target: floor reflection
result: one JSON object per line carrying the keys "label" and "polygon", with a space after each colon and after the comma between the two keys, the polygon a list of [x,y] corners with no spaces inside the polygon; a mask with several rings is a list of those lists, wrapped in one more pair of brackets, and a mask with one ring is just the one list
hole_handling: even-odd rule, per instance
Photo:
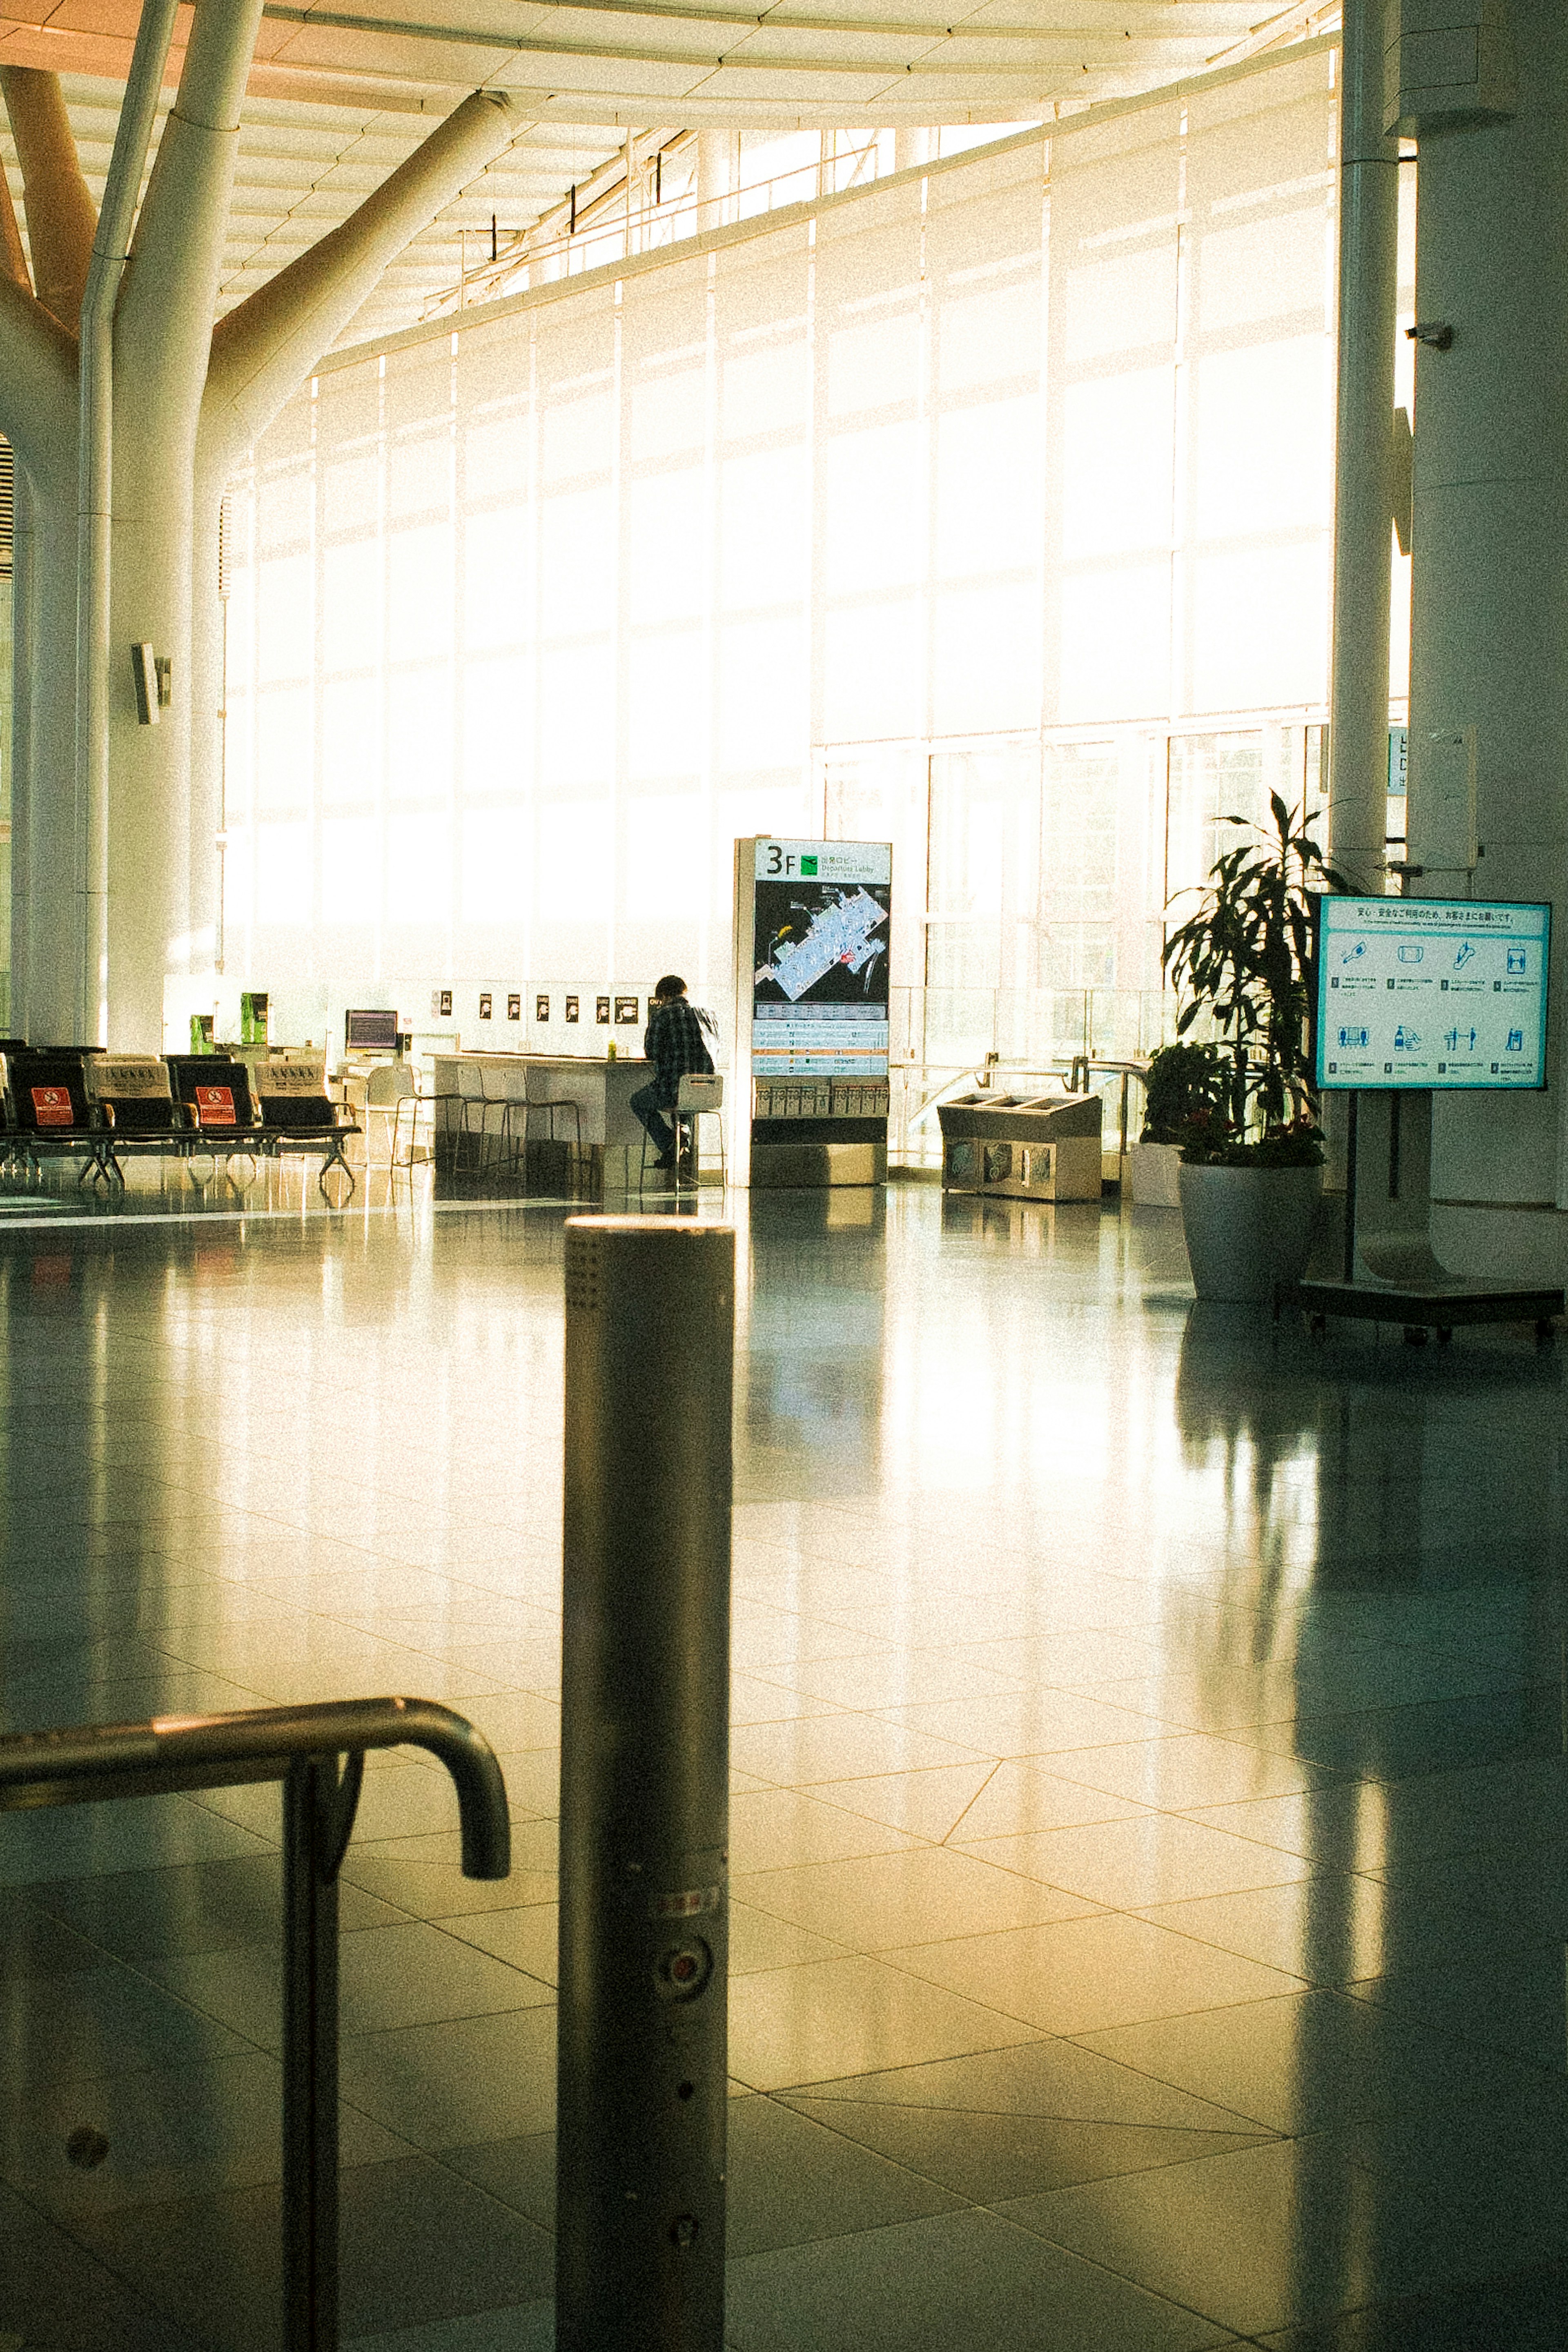
{"label": "floor reflection", "polygon": [[[881,1193],[757,1196],[742,1220],[735,1590],[731,2342],[744,2350],[975,2344],[1364,2352],[1559,2342],[1568,2158],[1562,1365],[1526,1334],[1479,1331],[1443,1351],[1193,1306],[1173,1215],[959,1200],[906,1183]],[[514,1876],[498,1887],[463,1880],[445,1777],[400,1756],[374,1766],[344,1885],[345,2334],[375,2352],[462,2352],[548,2342],[561,1469],[562,1206],[376,1177],[346,1213],[307,1201],[294,1172],[240,1213],[146,1181],[110,1218],[0,1213],[6,1728],[410,1688],[469,1713],[501,1753],[514,1810]],[[0,2332],[56,2347],[247,2352],[276,2344],[278,1810],[271,1791],[245,1790],[0,1822],[0,2018],[14,2092],[0,2135]],[[89,2170],[65,2152],[82,2125],[110,2144]]]}

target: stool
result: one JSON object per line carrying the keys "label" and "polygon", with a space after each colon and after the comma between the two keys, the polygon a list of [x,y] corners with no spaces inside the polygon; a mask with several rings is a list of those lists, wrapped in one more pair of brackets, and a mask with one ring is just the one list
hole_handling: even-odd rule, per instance
{"label": "stool", "polygon": [[580,1173],[582,1152],[581,1124],[581,1106],[573,1098],[528,1099],[524,1106],[524,1159],[526,1167],[527,1128],[529,1118],[536,1113],[545,1113],[549,1118],[549,1140],[556,1141],[555,1118],[557,1113],[570,1113],[574,1129],[571,1167],[572,1189],[575,1196]]}
{"label": "stool", "polygon": [[[458,1105],[448,1129],[452,1140],[450,1155],[454,1164],[463,1095],[455,1091],[426,1091],[417,1078],[413,1090],[399,1097],[393,1106],[392,1162],[395,1167],[410,1170],[419,1161],[419,1123],[422,1114],[428,1114],[426,1160],[437,1162],[441,1136],[441,1114],[444,1106]],[[401,1140],[401,1119],[405,1108],[410,1117],[410,1135],[405,1147]]]}
{"label": "stool", "polygon": [[366,1160],[369,1165],[372,1150],[372,1114],[380,1118],[389,1168],[396,1164],[397,1137],[403,1102],[413,1099],[416,1091],[414,1074],[405,1063],[378,1066],[370,1072],[364,1096]]}
{"label": "stool", "polygon": [[[682,1131],[689,1123],[692,1152],[695,1158],[700,1121],[703,1116],[711,1116],[718,1119],[721,1184],[727,1190],[727,1162],[722,1116],[724,1081],[721,1074],[710,1073],[688,1073],[679,1079],[677,1104],[664,1115],[671,1119],[675,1132],[676,1172],[679,1184]],[[645,1129],[639,1178],[639,1192],[646,1182],[651,1142]]]}
{"label": "stool", "polygon": [[[508,1090],[506,1082],[509,1073],[491,1071],[480,1065],[480,1084],[481,1118],[479,1142],[479,1164],[482,1171],[489,1129],[489,1123],[490,1111],[499,1111],[500,1116],[497,1137],[504,1164],[514,1173],[526,1150],[527,1105],[523,1097]],[[512,1116],[519,1108],[524,1111],[521,1139],[513,1133]],[[498,1090],[490,1090],[492,1078]]]}
{"label": "stool", "polygon": [[[461,1172],[482,1173],[486,1127],[486,1106],[482,1071],[474,1064],[459,1061],[456,1068],[457,1084],[453,1098],[458,1116],[447,1122],[452,1147],[448,1171],[455,1176]],[[464,1171],[464,1146],[471,1139],[476,1147],[471,1171]],[[479,1112],[479,1128],[472,1125],[472,1113]]]}
{"label": "stool", "polygon": [[690,1122],[693,1160],[697,1159],[700,1120],[706,1116],[714,1118],[718,1126],[721,1188],[727,1189],[727,1162],[722,1112],[725,1080],[717,1072],[686,1074],[679,1081],[675,1116],[678,1166],[682,1123]]}

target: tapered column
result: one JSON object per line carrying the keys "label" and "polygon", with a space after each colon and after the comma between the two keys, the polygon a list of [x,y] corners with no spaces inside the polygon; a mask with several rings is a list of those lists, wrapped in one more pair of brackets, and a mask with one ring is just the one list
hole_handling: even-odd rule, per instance
{"label": "tapered column", "polygon": [[[239,110],[260,14],[260,0],[211,0],[194,17],[177,101],[163,128],[116,316],[114,340],[113,546],[108,719],[110,751],[108,950],[110,1045],[156,1052],[162,1045],[165,977],[191,968],[190,814],[193,559],[196,441],[237,146]],[[132,681],[131,646],[145,640],[173,663],[171,702],[156,727],[139,726]]]}
{"label": "tapered column", "polygon": [[40,495],[29,480],[25,512],[26,553],[18,582],[16,662],[17,710],[23,716],[12,774],[22,806],[13,818],[13,997],[22,1033],[37,1045],[77,1043],[77,980],[81,826],[75,772],[77,569],[76,516],[69,492]]}
{"label": "tapered column", "polygon": [[1345,0],[1341,105],[1338,354],[1332,664],[1331,689],[1329,845],[1331,860],[1362,892],[1381,891],[1384,869],[1393,509],[1393,390],[1397,269],[1398,142],[1383,134],[1384,22],[1382,0]]}
{"label": "tapered column", "polygon": [[32,291],[31,277],[7,176],[0,171],[0,272],[25,291]]}
{"label": "tapered column", "polygon": [[58,76],[47,70],[8,66],[0,68],[0,82],[23,175],[25,203],[36,293],[59,323],[75,331],[97,226],[97,213],[82,175]]}
{"label": "tapered column", "polygon": [[27,877],[29,835],[31,748],[31,681],[35,644],[33,544],[34,524],[25,469],[17,465],[14,477],[11,706],[11,885],[9,914],[11,1034],[26,1035],[30,935]]}

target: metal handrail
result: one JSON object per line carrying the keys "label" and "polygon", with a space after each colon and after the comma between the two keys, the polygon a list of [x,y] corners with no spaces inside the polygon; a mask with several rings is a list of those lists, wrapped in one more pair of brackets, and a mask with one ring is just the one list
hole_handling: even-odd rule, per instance
{"label": "metal handrail", "polygon": [[454,1783],[460,1814],[462,1873],[476,1879],[504,1879],[510,1867],[510,1818],[504,1780],[489,1743],[468,1721],[433,1701],[395,1696],[300,1705],[212,1716],[168,1716],[137,1723],[82,1726],[0,1738],[0,1810],[26,1810],[279,1780],[284,1783],[283,2245],[285,2352],[338,2352],[338,1874],[352,1832],[368,1749],[413,1743],[445,1763]]}
{"label": "metal handrail", "polygon": [[1130,1145],[1130,1088],[1132,1078],[1146,1078],[1149,1065],[1144,1059],[1101,1059],[1085,1055],[1073,1057],[1068,1082],[1071,1092],[1089,1092],[1090,1076],[1096,1073],[1121,1077],[1119,1112],[1118,1160],[1125,1160]]}
{"label": "metal handrail", "polygon": [[1023,1071],[1031,1075],[1062,1078],[1069,1095],[1089,1093],[1093,1076],[1121,1076],[1119,1105],[1118,1159],[1125,1158],[1131,1140],[1131,1082],[1146,1077],[1148,1063],[1139,1059],[1105,1059],[1082,1054],[1066,1057],[1065,1066],[1038,1059],[1003,1060],[999,1055],[989,1053],[983,1066],[970,1066],[967,1071],[960,1066],[912,1061],[901,1066],[907,1070],[948,1069],[952,1074],[922,1098],[906,1122],[910,1129],[920,1124],[952,1087],[971,1082],[984,1089],[1005,1070]]}
{"label": "metal handrail", "polygon": [[949,1073],[929,1094],[925,1095],[908,1118],[910,1127],[918,1124],[952,1086],[971,1084],[982,1088],[1004,1072],[1019,1071],[1047,1078],[1058,1077],[1066,1075],[1062,1063],[1032,1058],[1002,1059],[999,1055],[988,1055],[984,1064],[962,1064],[913,1060],[894,1066],[899,1072],[944,1070]]}

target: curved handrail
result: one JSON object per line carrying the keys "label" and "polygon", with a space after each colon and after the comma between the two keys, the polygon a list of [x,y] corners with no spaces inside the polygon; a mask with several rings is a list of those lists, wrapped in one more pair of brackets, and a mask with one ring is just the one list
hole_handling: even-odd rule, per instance
{"label": "curved handrail", "polygon": [[0,1811],[91,1801],[110,1792],[126,1795],[282,1778],[294,1759],[405,1744],[420,1745],[442,1761],[452,1778],[458,1801],[464,1875],[480,1879],[503,1879],[510,1872],[510,1820],[503,1778],[489,1743],[466,1718],[433,1701],[393,1696],[313,1703],[217,1715],[166,1716],[138,1723],[83,1726],[0,1737]]}

